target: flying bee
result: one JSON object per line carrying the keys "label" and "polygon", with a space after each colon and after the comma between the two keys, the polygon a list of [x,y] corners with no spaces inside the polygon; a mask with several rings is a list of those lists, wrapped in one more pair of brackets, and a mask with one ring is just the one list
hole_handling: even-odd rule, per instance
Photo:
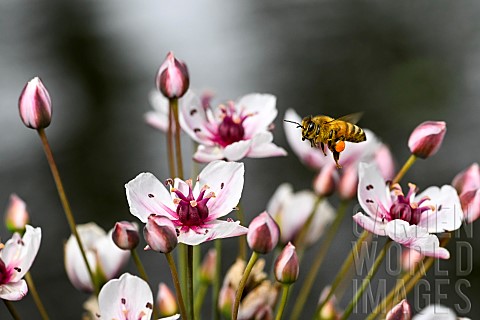
{"label": "flying bee", "polygon": [[298,127],[302,129],[302,141],[306,140],[310,141],[311,147],[319,147],[326,157],[325,146],[327,144],[328,149],[332,152],[337,168],[341,168],[341,165],[338,163],[340,154],[345,148],[345,141],[357,143],[359,142],[366,141],[365,131],[355,124],[360,120],[362,113],[353,113],[337,119],[323,115],[303,117],[301,124],[293,121],[285,120],[287,122],[295,123]]}

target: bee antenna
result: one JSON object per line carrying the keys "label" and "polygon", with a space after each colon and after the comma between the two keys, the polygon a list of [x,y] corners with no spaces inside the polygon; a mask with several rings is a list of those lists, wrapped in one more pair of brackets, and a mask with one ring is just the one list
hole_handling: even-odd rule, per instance
{"label": "bee antenna", "polygon": [[303,128],[303,127],[300,123],[293,121],[287,120],[283,120],[286,122],[297,124],[297,128]]}

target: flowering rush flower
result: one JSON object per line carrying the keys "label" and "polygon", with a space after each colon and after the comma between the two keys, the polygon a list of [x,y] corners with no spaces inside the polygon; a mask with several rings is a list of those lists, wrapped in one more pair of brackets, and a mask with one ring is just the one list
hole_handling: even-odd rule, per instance
{"label": "flowering rush flower", "polygon": [[273,143],[273,136],[269,129],[277,114],[276,103],[276,97],[269,94],[248,94],[235,102],[230,101],[225,105],[221,105],[214,109],[210,108],[205,108],[200,104],[181,104],[180,108],[185,124],[183,128],[192,138],[200,144],[194,156],[195,161],[208,162],[219,159],[236,161],[246,157],[255,158],[261,158],[286,155],[286,151]]}
{"label": "flowering rush flower", "polygon": [[352,218],[363,228],[375,234],[386,236],[397,242],[417,251],[426,256],[448,259],[450,255],[447,249],[440,247],[438,238],[430,233],[438,233],[456,230],[461,226],[463,214],[458,196],[455,189],[449,185],[445,185],[440,188],[433,186],[428,188],[422,193],[416,196],[416,185],[409,184],[409,191],[406,196],[399,185],[394,185],[391,191],[374,164],[360,163],[359,170],[358,201],[367,214],[358,213]]}
{"label": "flowering rush flower", "polygon": [[[106,281],[116,276],[123,265],[125,265],[130,255],[130,251],[121,249],[117,247],[112,238],[113,229],[107,233],[96,224],[93,222],[77,226],[77,230],[85,250],[89,265],[96,278]],[[65,255],[64,260],[65,266],[69,279],[76,289],[88,292],[92,292],[94,288],[89,275],[75,236],[71,235],[67,241],[64,248]]]}
{"label": "flowering rush flower", "polygon": [[184,181],[177,178],[166,187],[152,173],[142,173],[125,185],[127,198],[131,213],[145,223],[151,214],[164,216],[172,220],[178,232],[178,242],[190,245],[196,245],[210,240],[237,236],[245,234],[248,229],[240,225],[239,221],[228,220],[224,221],[217,219],[233,211],[238,203],[243,189],[244,177],[244,167],[243,163],[227,162],[218,160],[210,163],[200,172],[194,187],[191,180]]}
{"label": "flowering rush flower", "polygon": [[[150,320],[153,309],[153,295],[148,284],[140,278],[125,272],[119,279],[113,279],[104,285],[99,294],[98,301],[101,319],[110,320],[125,319]],[[161,319],[168,320],[179,319],[179,314],[173,316]]]}
{"label": "flowering rush flower", "polygon": [[14,233],[11,239],[6,242],[3,248],[0,252],[0,299],[15,301],[22,299],[27,294],[28,290],[27,284],[22,278],[29,270],[35,258],[39,248],[41,240],[41,229],[26,225],[26,231],[22,238],[19,233]]}
{"label": "flowering rush flower", "polygon": [[[271,214],[273,218],[280,227],[280,239],[282,244],[286,244],[290,241],[293,242],[312,212],[317,198],[313,192],[305,190],[294,193],[292,185],[287,183],[283,183],[277,189],[267,204],[267,212]],[[316,242],[322,235],[325,229],[334,218],[334,209],[326,199],[323,199],[316,209],[305,240],[306,244],[310,245]]]}

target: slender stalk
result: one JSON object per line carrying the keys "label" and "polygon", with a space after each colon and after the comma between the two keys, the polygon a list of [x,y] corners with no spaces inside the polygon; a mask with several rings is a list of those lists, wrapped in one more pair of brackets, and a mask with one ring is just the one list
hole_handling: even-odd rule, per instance
{"label": "slender stalk", "polygon": [[216,256],[215,276],[214,274],[212,293],[213,297],[212,298],[212,313],[214,316],[214,320],[220,320],[220,311],[218,307],[218,302],[220,289],[221,275],[221,264],[222,244],[221,240],[217,239],[218,240],[214,240],[216,253],[217,257]]}
{"label": "slender stalk", "polygon": [[13,305],[14,304],[10,301],[6,300],[3,299],[4,303],[8,310],[14,320],[19,320],[21,319],[18,313]]}
{"label": "slender stalk", "polygon": [[381,264],[382,263],[388,249],[392,243],[391,239],[387,238],[386,242],[383,248],[377,257],[371,268],[366,276],[363,280],[362,284],[359,289],[356,293],[354,297],[345,310],[342,316],[341,320],[344,320],[348,318],[369,284]]}
{"label": "slender stalk", "polygon": [[131,251],[131,255],[137,268],[142,279],[148,282],[148,277],[145,270],[143,265],[140,259],[136,250],[137,249],[132,249]]}
{"label": "slender stalk", "polygon": [[208,285],[204,283],[201,282],[195,295],[194,304],[194,309],[195,317],[200,320],[200,313],[202,305],[203,305],[204,299],[208,289]]}
{"label": "slender stalk", "polygon": [[[245,235],[237,237],[239,247],[238,258],[243,259],[241,260],[246,260],[247,252],[246,237]],[[237,213],[237,217],[240,222],[241,225],[244,225],[245,221],[245,217],[244,212],[242,208],[239,203]]]}
{"label": "slender stalk", "polygon": [[291,319],[298,319],[304,307],[304,305],[309,295],[314,284],[320,268],[332,243],[332,242],[345,215],[349,200],[342,200],[337,210],[337,214],[333,223],[329,229],[324,240],[321,245],[313,262],[301,289],[299,295],[296,299],[292,313]]}
{"label": "slender stalk", "polygon": [[406,173],[411,167],[415,162],[417,159],[417,157],[416,156],[412,154],[408,159],[392,181],[391,185],[393,185],[397,183],[403,178]]}
{"label": "slender stalk", "polygon": [[355,254],[354,253],[359,251],[362,244],[364,240],[368,237],[369,233],[365,229],[358,239],[347,258],[344,262],[340,270],[337,274],[325,299],[319,304],[315,313],[316,315],[320,314],[321,310],[325,305],[331,298],[347,272],[353,263]]}
{"label": "slender stalk", "polygon": [[70,228],[71,232],[76,239],[80,249],[82,257],[86,266],[89,275],[97,295],[99,290],[97,281],[96,281],[93,273],[88,262],[83,244],[77,231],[76,224],[63,186],[57,166],[54,159],[53,154],[51,149],[46,135],[44,129],[37,130],[40,137],[47,160],[50,167],[63,208]]}
{"label": "slender stalk", "polygon": [[31,293],[38,310],[43,320],[47,320],[50,318],[49,317],[39,295],[30,272],[25,273],[25,279],[27,283],[29,290],[30,294]]}
{"label": "slender stalk", "polygon": [[275,320],[281,320],[286,304],[288,296],[288,292],[290,287],[290,284],[284,284],[282,287],[282,295],[281,300],[277,314]]}
{"label": "slender stalk", "polygon": [[187,274],[186,270],[187,266],[186,267],[187,261],[187,249],[185,244],[178,244],[177,248],[177,252],[178,266],[179,272],[180,282],[182,289],[183,292],[187,292]]}
{"label": "slender stalk", "polygon": [[189,316],[189,319],[194,320],[194,309],[193,282],[193,246],[189,245],[187,245],[187,298],[188,304],[187,308]]}
{"label": "slender stalk", "polygon": [[324,197],[320,196],[318,197],[317,197],[311,212],[305,223],[303,224],[302,228],[297,236],[294,241],[295,246],[298,248],[297,251],[300,259],[303,254],[305,243],[306,236],[308,235],[308,231],[314,217],[317,209]]}
{"label": "slender stalk", "polygon": [[193,260],[194,280],[194,290],[196,293],[199,288],[200,284],[199,278],[200,280],[199,272],[200,274],[201,264],[201,258],[200,260],[201,252],[200,248],[201,249],[199,245],[195,246],[193,246]]}
{"label": "slender stalk", "polygon": [[173,115],[175,123],[175,130],[174,134],[175,140],[176,159],[177,171],[177,177],[183,179],[183,168],[182,157],[181,142],[181,138],[180,133],[181,133],[179,120],[178,105],[178,100],[177,98],[173,98],[169,100],[170,102],[170,110],[173,111]]}
{"label": "slender stalk", "polygon": [[[172,107],[170,104],[169,111],[169,121],[167,133],[167,148],[168,160],[170,176],[172,179],[176,177],[175,167],[174,152],[174,137],[173,139],[174,131],[174,122],[175,124],[174,115],[174,110],[173,112]],[[175,130],[178,131],[178,129]]]}
{"label": "slender stalk", "polygon": [[166,258],[169,265],[172,277],[173,282],[175,287],[177,299],[180,311],[181,317],[183,319],[188,319],[182,294],[178,277],[177,271],[173,257],[172,257],[171,253],[165,253]]}
{"label": "slender stalk", "polygon": [[232,318],[233,320],[237,320],[239,307],[241,298],[246,284],[249,276],[253,267],[258,259],[259,255],[255,252],[253,252],[247,265],[244,272],[238,288],[236,294],[234,306],[232,314]]}

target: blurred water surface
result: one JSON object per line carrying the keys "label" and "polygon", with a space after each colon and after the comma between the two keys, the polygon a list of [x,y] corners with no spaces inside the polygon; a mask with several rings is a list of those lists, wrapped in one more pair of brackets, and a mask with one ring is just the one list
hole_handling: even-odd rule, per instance
{"label": "blurred water surface", "polygon": [[[32,272],[52,319],[79,318],[86,295],[75,291],[68,281],[63,267],[62,246],[69,233],[36,133],[25,128],[18,117],[17,98],[27,80],[37,75],[42,78],[52,96],[54,111],[52,124],[47,130],[75,214],[80,224],[94,220],[107,230],[118,220],[131,220],[124,192],[124,184],[141,171],[152,171],[161,179],[168,177],[164,136],[143,124],[143,114],[150,109],[148,98],[156,71],[169,50],[188,63],[193,88],[214,90],[219,101],[236,98],[249,92],[267,92],[277,95],[279,112],[274,132],[276,143],[290,150],[284,136],[281,120],[286,109],[293,108],[302,115],[322,113],[337,117],[351,112],[364,111],[361,125],[374,131],[391,147],[399,165],[409,156],[406,142],[412,129],[423,120],[447,120],[448,128],[444,146],[432,160],[419,162],[406,177],[421,187],[449,183],[456,173],[478,159],[480,127],[478,102],[480,83],[479,63],[480,5],[473,1],[271,1],[177,1],[166,2],[86,1],[0,2],[0,204],[6,205],[10,193],[15,192],[27,201],[34,225],[43,227],[42,245]],[[313,174],[291,153],[283,159],[246,159],[246,178],[242,201],[248,220],[265,209],[267,201],[281,182],[291,182],[297,190],[310,187]],[[306,311],[312,312],[322,287],[330,281],[350,246],[352,223],[349,219],[344,224],[329,258],[332,263],[324,265]],[[456,275],[454,259],[440,266],[450,272],[449,283],[431,297],[451,307],[464,302],[455,290],[456,280],[466,278],[471,287],[461,289],[473,302],[479,295],[479,273],[475,270],[466,277]],[[149,252],[142,254],[154,283],[171,280],[163,258]],[[30,296],[17,304],[24,318],[39,318]],[[473,305],[469,315],[473,320],[480,315],[480,306]],[[227,268],[235,257],[225,257],[223,268]],[[0,305],[0,319],[7,317],[6,309]],[[189,154],[191,146],[186,138],[184,154]],[[1,225],[2,240],[10,236]],[[473,256],[474,266],[480,265],[479,256]],[[478,249],[478,239],[467,239]],[[234,240],[226,240],[227,247],[236,245]],[[448,300],[442,298],[441,293],[448,293]],[[352,293],[347,290],[345,303]]]}

